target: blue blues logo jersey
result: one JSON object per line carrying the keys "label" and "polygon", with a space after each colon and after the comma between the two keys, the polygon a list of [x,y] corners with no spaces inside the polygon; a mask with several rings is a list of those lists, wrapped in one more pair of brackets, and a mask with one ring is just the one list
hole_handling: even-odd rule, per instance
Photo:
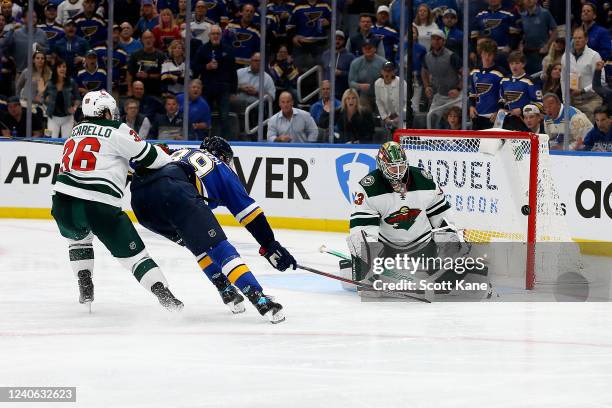
{"label": "blue blues logo jersey", "polygon": [[238,222],[245,226],[255,219],[263,210],[259,206],[248,194],[236,174],[229,167],[214,156],[203,150],[191,148],[186,148],[174,152],[171,157],[172,160],[194,175],[194,184],[200,195],[207,199],[207,205],[212,209],[222,206],[227,208],[234,216]]}
{"label": "blue blues logo jersey", "polygon": [[227,31],[233,47],[236,63],[240,66],[247,66],[253,53],[259,52],[260,46],[260,34],[259,27],[253,24],[243,28],[239,20],[227,24]]}
{"label": "blue blues logo jersey", "polygon": [[90,72],[85,69],[78,72],[76,80],[77,84],[79,88],[84,88],[88,91],[86,92],[106,89],[107,74],[105,70],[98,67],[95,72]]}
{"label": "blue blues logo jersey", "polygon": [[267,11],[267,15],[276,17],[276,36],[280,38],[285,38],[287,35],[287,25],[290,18],[293,12],[295,5],[291,0],[286,2],[282,2],[278,4],[272,2],[266,3]]}
{"label": "blue blues logo jersey", "polygon": [[488,115],[497,111],[499,107],[500,91],[500,84],[504,76],[501,69],[497,65],[489,68],[483,68],[473,69],[470,74],[470,104],[475,107],[479,115]]}
{"label": "blue blues logo jersey", "polygon": [[90,18],[87,18],[83,13],[79,13],[74,19],[77,29],[77,34],[87,40],[90,45],[94,46],[105,43],[107,39],[107,32],[106,23],[101,15],[95,14]]}
{"label": "blue blues logo jersey", "polygon": [[510,40],[509,36],[519,34],[521,30],[518,25],[518,17],[509,11],[499,9],[495,11],[487,10],[482,11],[476,15],[474,24],[471,29],[471,38],[482,38],[484,37],[494,39],[499,47],[503,47],[508,46]]}
{"label": "blue blues logo jersey", "polygon": [[524,74],[520,77],[507,77],[501,80],[500,87],[500,102],[510,110],[517,108],[521,109],[528,104],[534,104],[542,111],[542,92],[540,87],[535,84]]}
{"label": "blue blues logo jersey", "polygon": [[389,61],[395,61],[395,56],[398,50],[399,40],[399,35],[396,30],[389,26],[382,26],[374,25],[371,30],[374,36],[383,42],[384,49],[385,53],[385,58]]}
{"label": "blue blues logo jersey", "polygon": [[305,2],[299,4],[295,7],[287,25],[287,30],[294,30],[295,35],[302,36],[305,43],[313,43],[325,40],[327,39],[325,28],[321,25],[321,20],[324,19],[331,21],[331,7],[327,1],[320,1],[313,5]]}
{"label": "blue blues logo jersey", "polygon": [[65,36],[65,34],[62,26],[55,22],[52,24],[39,24],[37,27],[46,33],[49,46],[49,49],[53,49],[56,43]]}
{"label": "blue blues logo jersey", "polygon": [[[275,37],[277,36],[278,29],[279,25],[277,17],[275,15],[267,13],[266,16],[266,31],[267,35],[271,35]],[[260,21],[260,15],[258,11],[254,14],[254,16],[253,20],[256,21]]]}
{"label": "blue blues logo jersey", "polygon": [[[127,62],[129,57],[127,53],[124,49],[120,48],[115,48],[113,51],[113,60],[112,81],[116,83],[121,79],[126,78]],[[104,46],[98,46],[94,48],[97,55],[99,67],[106,70],[107,56],[107,48]]]}
{"label": "blue blues logo jersey", "polygon": [[207,10],[206,14],[206,18],[209,19],[217,24],[227,24],[229,21],[227,8],[223,0],[205,0]]}

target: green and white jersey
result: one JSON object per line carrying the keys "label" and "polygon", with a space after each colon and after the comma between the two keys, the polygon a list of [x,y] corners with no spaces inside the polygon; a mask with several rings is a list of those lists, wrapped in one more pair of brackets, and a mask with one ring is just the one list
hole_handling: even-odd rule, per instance
{"label": "green and white jersey", "polygon": [[369,235],[390,246],[405,250],[418,250],[430,241],[432,237],[431,229],[440,227],[444,219],[451,221],[451,209],[442,190],[438,187],[429,173],[417,167],[410,166],[406,192],[402,194],[395,192],[380,170],[375,170],[360,180],[356,188],[350,222],[350,230],[351,234],[364,230]]}
{"label": "green and white jersey", "polygon": [[153,169],[161,167],[171,161],[170,157],[158,147],[152,145],[141,139],[136,132],[128,126],[117,121],[101,119],[92,119],[81,122],[74,127],[69,138],[64,142],[63,154],[60,165],[60,171],[54,187],[54,191],[86,200],[99,202],[120,207],[126,183],[130,160],[140,165]]}

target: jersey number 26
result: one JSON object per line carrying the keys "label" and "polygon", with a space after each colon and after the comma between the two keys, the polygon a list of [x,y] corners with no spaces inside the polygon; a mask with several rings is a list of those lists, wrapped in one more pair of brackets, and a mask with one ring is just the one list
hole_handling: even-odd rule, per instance
{"label": "jersey number 26", "polygon": [[62,162],[62,171],[67,172],[71,170],[80,171],[90,171],[95,169],[97,159],[95,153],[100,152],[100,141],[96,138],[88,137],[83,139],[77,144],[74,139],[68,140],[64,146]]}

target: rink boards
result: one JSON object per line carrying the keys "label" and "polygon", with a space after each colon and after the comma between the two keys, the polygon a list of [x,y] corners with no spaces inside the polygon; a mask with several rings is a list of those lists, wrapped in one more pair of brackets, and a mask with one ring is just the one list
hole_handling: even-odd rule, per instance
{"label": "rink boards", "polygon": [[[378,145],[363,145],[261,144],[234,143],[235,169],[248,191],[265,211],[274,227],[281,228],[347,232],[352,198],[352,186],[376,166],[374,158]],[[572,238],[582,241],[612,242],[612,155],[601,153],[564,153],[550,155],[552,173],[560,196],[559,205],[563,212]],[[50,218],[50,197],[63,146],[55,145],[5,141],[0,144],[0,218]],[[480,159],[467,157],[465,152],[449,152],[444,165],[427,163],[427,156],[409,159],[412,165],[420,165],[431,171],[434,178],[442,181],[450,202],[460,217],[476,217],[482,229],[501,221],[504,205],[509,205],[508,199],[495,179],[495,166]],[[222,225],[238,225],[229,213],[217,210]],[[459,194],[452,193],[452,181],[468,183],[470,188]],[[195,143],[175,143],[171,147],[196,146]],[[124,199],[124,208],[129,211],[129,190]],[[464,171],[468,177],[461,178]]]}

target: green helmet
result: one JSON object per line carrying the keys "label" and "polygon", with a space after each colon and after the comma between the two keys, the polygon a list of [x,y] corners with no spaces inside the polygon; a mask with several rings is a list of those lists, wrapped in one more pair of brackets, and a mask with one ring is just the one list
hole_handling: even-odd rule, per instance
{"label": "green helmet", "polygon": [[382,172],[384,176],[390,183],[394,190],[399,191],[401,188],[402,181],[408,169],[408,160],[405,152],[401,145],[396,142],[391,141],[383,144],[379,149],[376,160],[378,169]]}

